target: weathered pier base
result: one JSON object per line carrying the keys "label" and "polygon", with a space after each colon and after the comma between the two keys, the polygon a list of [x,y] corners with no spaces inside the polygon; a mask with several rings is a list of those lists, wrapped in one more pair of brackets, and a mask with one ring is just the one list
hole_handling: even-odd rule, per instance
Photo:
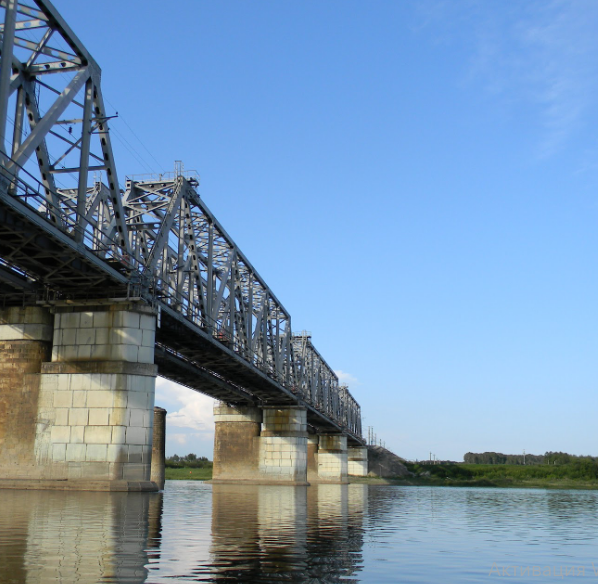
{"label": "weathered pier base", "polygon": [[39,374],[43,363],[49,361],[51,357],[53,326],[53,316],[47,309],[35,307],[13,307],[0,310],[0,478],[24,478],[33,473],[37,465],[34,452],[37,424],[39,385]]}
{"label": "weathered pier base", "polygon": [[222,403],[216,403],[214,407],[215,430],[213,468],[213,482],[233,482],[245,480],[254,480],[259,477],[258,467],[259,440],[262,417],[261,409],[249,407],[232,407]]}
{"label": "weathered pier base", "polygon": [[310,484],[323,483],[344,484],[348,483],[348,459],[347,436],[338,433],[333,434],[324,434],[310,435],[308,438],[308,480]]}
{"label": "weathered pier base", "polygon": [[309,434],[307,441],[307,479],[310,484],[318,482],[318,455],[319,439],[318,435],[313,434]]}
{"label": "weathered pier base", "polygon": [[215,434],[213,483],[239,483],[287,484],[298,485],[316,483],[347,484],[349,471],[349,451],[354,459],[351,469],[358,475],[367,474],[367,448],[348,448],[346,435],[338,433],[307,435],[307,412],[303,407],[284,407],[270,406],[262,408],[234,406],[219,403],[214,406]]}
{"label": "weathered pier base", "polygon": [[339,434],[319,434],[318,461],[318,482],[325,483],[348,483],[348,463],[347,437]]}
{"label": "weathered pier base", "polygon": [[267,407],[263,409],[263,419],[260,437],[260,457],[259,468],[260,474],[275,482],[283,482],[291,484],[307,484],[307,420],[305,408],[289,406],[291,407]]}
{"label": "weathered pier base", "polygon": [[166,428],[166,417],[167,411],[159,407],[154,407],[153,432],[151,462],[150,480],[156,484],[160,490],[163,490],[165,485],[165,450]]}
{"label": "weathered pier base", "polygon": [[249,407],[233,407],[218,403],[214,408],[215,422],[215,437],[213,483],[238,482],[299,485],[307,485],[307,434],[306,411],[300,407],[267,407],[262,409]]}
{"label": "weathered pier base", "polygon": [[[67,305],[53,307],[53,329],[50,313],[43,308],[5,309],[0,318],[0,336],[5,344],[0,347],[0,369],[12,372],[1,386],[0,437],[0,487],[93,490],[156,490],[157,486],[150,479],[154,394],[157,369],[153,363],[155,316],[151,308],[143,304],[125,302],[117,304]],[[18,420],[11,420],[20,399]],[[50,338],[52,342],[51,362],[47,360]]]}
{"label": "weathered pier base", "polygon": [[368,472],[368,452],[367,447],[363,446],[364,447],[348,447],[348,476],[367,476]]}

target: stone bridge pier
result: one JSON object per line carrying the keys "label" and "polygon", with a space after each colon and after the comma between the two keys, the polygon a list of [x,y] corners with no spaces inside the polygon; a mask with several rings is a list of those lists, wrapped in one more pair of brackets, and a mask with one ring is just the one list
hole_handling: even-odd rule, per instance
{"label": "stone bridge pier", "polygon": [[[367,475],[367,448],[348,448],[347,436],[339,433],[307,434],[307,413],[305,408],[295,406],[241,407],[217,403],[214,407],[215,429],[213,483],[252,483],[302,485],[314,483],[348,483],[348,474]],[[354,463],[357,450],[361,457],[365,456],[365,472],[361,472],[363,465]]]}
{"label": "stone bridge pier", "polygon": [[298,407],[269,407],[265,408],[243,407],[233,407],[218,402],[214,407],[215,427],[213,483],[234,483],[238,482],[307,485],[307,432],[306,409]]}
{"label": "stone bridge pier", "polygon": [[[64,303],[46,306],[0,308],[0,488],[25,488],[127,491],[136,490],[156,490],[163,487],[164,471],[156,466],[151,474],[152,450],[164,454],[163,420],[166,412],[158,408],[156,416],[161,429],[153,442],[155,380],[158,368],[154,363],[156,316],[152,308],[142,302],[91,302],[85,303]],[[215,483],[240,482],[303,485],[311,483],[346,483],[349,474],[367,474],[367,449],[349,446],[347,436],[341,433],[308,434],[307,410],[300,406],[233,407],[220,403],[215,406],[215,434],[213,479]]]}
{"label": "stone bridge pier", "polygon": [[0,310],[0,487],[94,490],[157,490],[156,484],[150,481],[154,397],[157,368],[153,363],[156,319],[153,309],[142,303],[122,302],[113,304],[57,305],[50,309],[41,307],[9,308]]}

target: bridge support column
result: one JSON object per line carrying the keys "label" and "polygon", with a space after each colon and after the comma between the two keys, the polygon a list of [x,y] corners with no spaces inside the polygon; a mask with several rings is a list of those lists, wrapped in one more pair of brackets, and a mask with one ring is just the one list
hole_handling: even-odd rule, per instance
{"label": "bridge support column", "polygon": [[152,448],[151,465],[150,480],[156,484],[160,490],[163,490],[165,485],[165,451],[166,429],[166,417],[167,411],[159,407],[154,407],[153,429]]}
{"label": "bridge support column", "polygon": [[340,434],[319,434],[318,461],[318,482],[340,483],[343,484],[348,482],[348,460],[347,437]]}
{"label": "bridge support column", "polygon": [[368,472],[368,452],[367,447],[349,447],[348,452],[348,474],[351,476],[367,476]]}
{"label": "bridge support column", "polygon": [[259,476],[258,468],[259,438],[262,419],[262,411],[258,408],[237,406],[233,407],[222,403],[217,403],[214,407],[215,429],[213,467],[213,483],[219,483],[243,481],[256,481]]}
{"label": "bridge support column", "polygon": [[[54,307],[52,362],[41,362],[41,373],[25,380],[23,386],[31,387],[29,400],[35,410],[24,417],[23,432],[29,434],[19,443],[28,455],[17,459],[25,462],[18,471],[4,472],[0,486],[11,488],[36,488],[90,490],[157,490],[156,484],[150,481],[154,392],[157,369],[153,362],[155,316],[151,308],[141,303],[121,303]],[[42,340],[47,338],[46,321],[39,329]]]}
{"label": "bridge support column", "polygon": [[263,408],[263,419],[260,443],[259,472],[268,482],[301,485],[307,484],[307,413],[304,408],[295,406],[275,407],[277,406]]}
{"label": "bridge support column", "polygon": [[309,434],[307,440],[307,479],[310,484],[318,481],[318,454],[319,436]]}
{"label": "bridge support column", "polygon": [[47,309],[36,307],[11,307],[0,310],[0,479],[13,478],[27,478],[36,466],[34,452],[38,404],[39,378],[42,363],[50,359],[53,329],[53,317]]}
{"label": "bridge support column", "polygon": [[249,483],[307,485],[307,434],[306,409],[294,406],[257,408],[216,404],[214,408],[215,428],[213,483],[245,482]]}

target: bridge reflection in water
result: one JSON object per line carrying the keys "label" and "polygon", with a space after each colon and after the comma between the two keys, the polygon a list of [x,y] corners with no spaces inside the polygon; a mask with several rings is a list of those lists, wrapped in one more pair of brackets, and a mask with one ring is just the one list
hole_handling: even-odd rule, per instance
{"label": "bridge reflection in water", "polygon": [[342,485],[323,484],[307,487],[214,485],[213,490],[211,559],[213,578],[220,580],[250,582],[268,578],[276,580],[276,575],[299,581],[314,579],[324,582],[344,581],[361,567],[361,551],[363,543],[362,524],[367,498],[367,487],[363,485]]}
{"label": "bridge reflection in water", "polygon": [[[82,492],[74,493],[39,491],[6,491],[2,492],[0,510],[0,583],[17,582],[37,583],[66,582],[78,583],[107,582],[145,582],[147,575],[148,556],[146,550],[149,532],[155,532],[161,518],[154,511],[161,501],[162,494],[132,496],[125,493],[100,493]],[[155,525],[150,528],[150,517]]]}
{"label": "bridge reflection in water", "polygon": [[367,485],[266,486],[212,485],[171,482],[164,493],[108,493],[21,491],[3,491],[0,509],[0,584],[11,582],[49,583],[54,582],[92,583],[101,582],[233,581],[237,582],[308,581],[328,582],[351,581],[362,567],[363,519],[367,504]]}

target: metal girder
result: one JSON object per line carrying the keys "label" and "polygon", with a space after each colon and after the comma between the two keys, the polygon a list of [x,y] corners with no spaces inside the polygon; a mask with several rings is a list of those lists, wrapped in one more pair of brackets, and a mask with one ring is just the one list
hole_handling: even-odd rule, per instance
{"label": "metal girder", "polygon": [[157,333],[156,359],[166,377],[230,403],[306,406],[311,426],[345,432],[353,441],[362,441],[360,407],[315,348],[308,334],[293,335],[290,315],[197,193],[198,176],[183,172],[180,162],[172,172],[141,180],[127,179],[124,194],[120,191],[102,94],[100,68],[48,0],[0,0],[0,267],[0,294],[4,302],[20,301],[27,297],[91,299],[132,295],[153,304],[162,313],[162,324]]}
{"label": "metal girder", "polygon": [[197,180],[190,174],[175,174],[150,181],[127,181],[123,204],[126,213],[133,261],[138,264],[150,287],[160,298],[245,359],[278,381],[287,384],[291,381],[290,328],[290,316],[248,260],[209,210],[196,191]]}
{"label": "metal girder", "polygon": [[332,419],[338,422],[352,434],[361,436],[361,417],[359,405],[350,393],[346,385],[339,385],[339,381],[337,376],[313,345],[311,341],[311,334],[303,330],[301,334],[293,335],[292,339],[293,357],[293,378],[296,384],[293,390],[319,411],[324,412]]}
{"label": "metal girder", "polygon": [[[2,50],[0,76],[0,162],[7,176],[18,177],[24,170],[34,176],[43,186],[46,200],[43,204],[53,221],[58,224],[62,215],[67,215],[62,227],[78,242],[84,241],[106,257],[125,258],[129,253],[126,225],[108,127],[108,119],[101,93],[101,71],[83,45],[50,2],[46,0],[33,0],[29,3],[19,0],[0,0],[0,10],[3,14],[0,36]],[[104,200],[109,212],[101,216],[90,214],[88,179],[89,169],[100,173],[96,180],[105,184],[109,194]],[[90,238],[91,231],[109,234],[109,237]],[[77,190],[76,205],[72,205],[72,189]]]}
{"label": "metal girder", "polygon": [[300,400],[312,406],[351,433],[361,435],[359,406],[345,386],[340,386],[336,375],[312,344],[310,335],[292,335],[290,316],[248,260],[209,210],[196,191],[198,181],[195,175],[177,170],[171,175],[162,175],[153,180],[127,180],[123,203],[127,218],[133,260],[145,276],[148,286],[161,301],[222,343],[228,349],[290,391]]}
{"label": "metal girder", "polygon": [[257,405],[257,400],[243,388],[234,385],[205,368],[187,360],[181,355],[166,347],[157,345],[155,349],[155,362],[159,367],[160,375],[200,392],[208,394],[222,401],[227,402],[245,403],[249,405]]}

